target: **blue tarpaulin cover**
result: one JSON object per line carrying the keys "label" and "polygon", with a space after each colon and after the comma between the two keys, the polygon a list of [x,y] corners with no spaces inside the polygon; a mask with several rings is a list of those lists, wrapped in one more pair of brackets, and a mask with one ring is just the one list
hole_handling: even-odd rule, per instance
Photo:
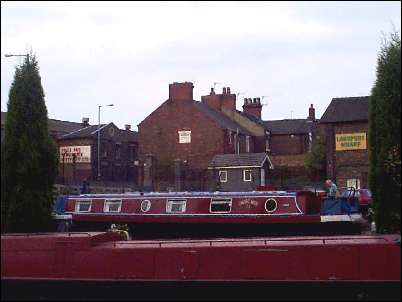
{"label": "blue tarpaulin cover", "polygon": [[336,199],[324,199],[321,208],[320,214],[323,215],[332,215],[353,214],[360,213],[360,209],[358,201],[353,199],[343,198],[340,198]]}
{"label": "blue tarpaulin cover", "polygon": [[65,207],[68,200],[68,196],[64,195],[59,195],[56,200],[54,204],[53,211],[54,213],[59,214],[64,214],[65,210]]}

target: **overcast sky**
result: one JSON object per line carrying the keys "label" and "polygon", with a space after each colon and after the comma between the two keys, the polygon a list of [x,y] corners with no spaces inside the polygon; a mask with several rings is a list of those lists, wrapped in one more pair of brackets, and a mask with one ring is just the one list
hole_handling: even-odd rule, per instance
{"label": "overcast sky", "polygon": [[24,53],[32,47],[38,58],[49,118],[78,122],[84,117],[90,117],[90,124],[98,124],[98,105],[112,103],[116,106],[102,109],[101,122],[113,122],[120,127],[131,123],[133,131],[141,121],[167,99],[169,83],[191,81],[194,85],[194,100],[200,100],[202,95],[208,94],[215,81],[217,91],[222,92],[222,86],[230,86],[233,93],[240,93],[236,108],[241,110],[244,97],[263,97],[263,120],[306,117],[311,103],[315,105],[317,117],[321,117],[332,98],[369,95],[374,82],[377,56],[384,33],[388,34],[394,28],[400,31],[401,17],[401,2],[174,2],[13,2],[1,1],[1,111],[7,111],[8,94],[16,66],[22,59],[16,57],[4,58],[5,53]]}

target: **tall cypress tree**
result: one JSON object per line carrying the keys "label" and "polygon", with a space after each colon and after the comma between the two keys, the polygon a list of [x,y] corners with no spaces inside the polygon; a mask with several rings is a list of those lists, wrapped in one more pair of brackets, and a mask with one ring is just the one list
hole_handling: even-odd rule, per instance
{"label": "tall cypress tree", "polygon": [[373,88],[369,104],[369,142],[370,170],[369,177],[370,187],[373,192],[375,215],[375,219],[378,231],[382,233],[389,232],[400,232],[401,222],[400,218],[401,212],[401,109],[401,53],[400,36],[396,33],[392,33],[390,39],[385,40],[378,57],[377,68],[377,78]]}
{"label": "tall cypress tree", "polygon": [[55,143],[49,136],[47,110],[44,99],[44,93],[39,72],[38,62],[34,54],[29,54],[21,65],[17,66],[9,94],[7,117],[5,123],[5,135],[1,151],[1,232],[37,232],[49,230],[51,219],[53,187],[57,171],[57,155]]}

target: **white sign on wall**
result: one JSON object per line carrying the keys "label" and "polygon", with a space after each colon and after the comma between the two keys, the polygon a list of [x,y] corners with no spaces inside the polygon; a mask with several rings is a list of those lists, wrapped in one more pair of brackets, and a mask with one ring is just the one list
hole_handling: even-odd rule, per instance
{"label": "white sign on wall", "polygon": [[59,148],[60,154],[59,153],[60,158],[60,162],[63,163],[73,163],[73,154],[75,154],[75,162],[78,163],[90,163],[91,161],[91,146],[63,146]]}
{"label": "white sign on wall", "polygon": [[191,131],[178,131],[179,137],[179,143],[191,143]]}

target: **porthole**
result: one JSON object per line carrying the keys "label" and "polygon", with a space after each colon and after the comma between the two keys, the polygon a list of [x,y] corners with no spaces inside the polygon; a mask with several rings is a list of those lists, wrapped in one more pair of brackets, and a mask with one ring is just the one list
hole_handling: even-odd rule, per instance
{"label": "porthole", "polygon": [[272,213],[272,212],[276,211],[277,207],[277,201],[275,199],[271,198],[267,200],[265,204],[265,208],[268,213]]}
{"label": "porthole", "polygon": [[151,207],[151,203],[150,200],[143,200],[141,203],[141,211],[144,212],[144,213],[149,211]]}

